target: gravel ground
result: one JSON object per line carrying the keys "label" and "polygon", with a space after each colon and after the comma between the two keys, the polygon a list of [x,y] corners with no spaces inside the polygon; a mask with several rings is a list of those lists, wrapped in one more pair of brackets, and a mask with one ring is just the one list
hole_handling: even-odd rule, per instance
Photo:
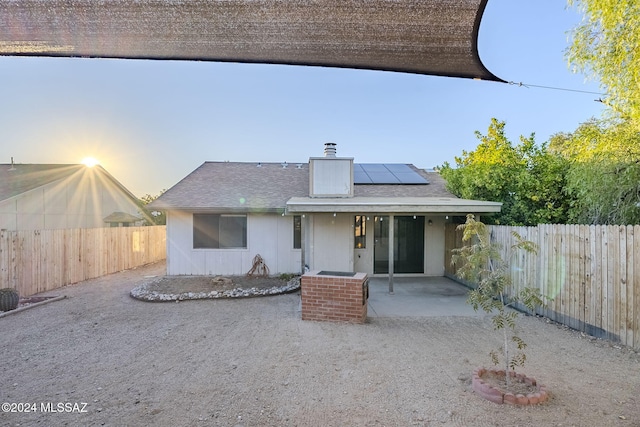
{"label": "gravel ground", "polygon": [[364,325],[301,321],[299,293],[259,298],[152,303],[131,299],[129,291],[153,275],[164,275],[164,262],[70,286],[48,294],[67,294],[68,298],[0,318],[2,375],[0,402],[15,403],[14,408],[24,410],[27,402],[32,413],[0,413],[0,425],[30,426],[322,426],[640,426],[640,355],[632,350],[594,339],[534,317],[523,318],[523,337],[530,345],[525,373],[548,386],[553,396],[548,403],[526,408],[492,404],[470,391],[470,374],[475,367],[488,364],[488,351],[500,344],[488,318],[449,317],[433,318],[372,318]]}

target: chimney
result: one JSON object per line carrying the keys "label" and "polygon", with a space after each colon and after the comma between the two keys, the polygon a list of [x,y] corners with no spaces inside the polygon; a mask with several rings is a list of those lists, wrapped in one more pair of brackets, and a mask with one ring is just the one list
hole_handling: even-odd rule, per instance
{"label": "chimney", "polygon": [[324,157],[310,157],[309,162],[310,185],[309,192],[309,197],[323,197],[332,198],[353,197],[354,186],[353,183],[353,158],[340,158],[336,156],[336,143],[324,143]]}
{"label": "chimney", "polygon": [[336,143],[325,143],[324,146],[324,153],[325,157],[336,157]]}

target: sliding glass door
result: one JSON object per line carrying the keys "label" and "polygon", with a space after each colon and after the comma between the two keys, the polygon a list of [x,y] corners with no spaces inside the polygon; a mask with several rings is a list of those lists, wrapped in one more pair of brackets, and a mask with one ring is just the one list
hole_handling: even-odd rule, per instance
{"label": "sliding glass door", "polygon": [[[425,222],[423,216],[394,216],[394,273],[424,273],[424,226]],[[389,216],[376,216],[374,219],[374,273],[381,274],[388,273],[389,239]]]}

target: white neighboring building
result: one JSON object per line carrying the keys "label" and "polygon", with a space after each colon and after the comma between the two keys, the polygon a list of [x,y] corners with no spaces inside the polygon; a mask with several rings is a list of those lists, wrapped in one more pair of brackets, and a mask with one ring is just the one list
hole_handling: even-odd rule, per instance
{"label": "white neighboring building", "polygon": [[0,164],[0,230],[35,230],[81,228],[97,228],[115,226],[129,226],[142,225],[145,216],[137,198],[104,169],[99,165],[92,167],[75,164]]}
{"label": "white neighboring building", "polygon": [[325,144],[325,157],[311,157],[308,163],[266,163],[206,162],[154,201],[148,207],[167,212],[167,275],[240,275],[249,272],[255,255],[261,255],[272,274],[299,273],[305,270],[360,271],[372,275],[405,274],[435,276],[444,276],[445,242],[445,223],[461,220],[469,213],[479,215],[499,212],[502,203],[459,199],[446,190],[444,181],[437,172],[421,170],[410,164],[357,164],[350,158],[335,157],[335,144]]}

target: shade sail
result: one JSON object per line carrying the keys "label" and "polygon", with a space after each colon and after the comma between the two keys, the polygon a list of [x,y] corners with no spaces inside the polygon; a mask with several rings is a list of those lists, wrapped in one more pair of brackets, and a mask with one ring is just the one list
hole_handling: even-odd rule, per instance
{"label": "shade sail", "polygon": [[0,55],[192,60],[310,65],[396,71],[412,73],[502,81],[484,67],[478,55],[477,44],[478,29],[487,0],[166,0],[0,0]]}

